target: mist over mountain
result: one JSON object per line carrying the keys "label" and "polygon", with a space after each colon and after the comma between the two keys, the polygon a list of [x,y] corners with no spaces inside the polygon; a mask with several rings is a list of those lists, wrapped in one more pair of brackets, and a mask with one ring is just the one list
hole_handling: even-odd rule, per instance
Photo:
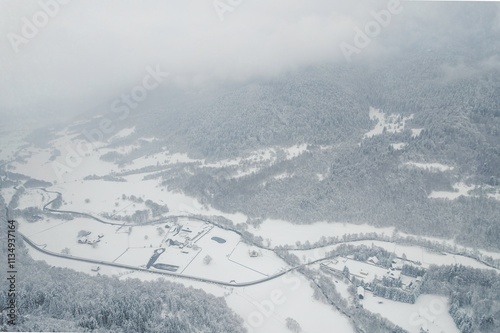
{"label": "mist over mountain", "polygon": [[[233,86],[280,77],[301,68],[326,64],[345,66],[347,61],[340,47],[342,43],[353,45],[358,30],[364,31],[378,14],[384,23],[362,52],[352,54],[349,65],[355,67],[376,66],[378,60],[390,62],[391,57],[407,58],[423,52],[446,55],[439,64],[452,76],[453,68],[460,68],[461,75],[469,75],[482,68],[498,68],[498,51],[499,9],[496,3],[461,3],[361,1],[351,3],[323,1],[304,2],[298,1],[279,1],[271,5],[264,1],[245,2],[220,16],[213,3],[194,6],[189,0],[174,6],[156,2],[141,5],[112,1],[98,11],[93,2],[61,4],[53,10],[56,14],[30,38],[23,37],[27,22],[43,9],[35,2],[3,1],[1,6],[5,17],[0,28],[7,36],[0,42],[2,79],[1,86],[1,113],[79,114],[88,110],[97,109],[101,112],[107,111],[107,104],[142,80],[147,66],[158,66],[170,76],[161,86],[173,85],[197,91],[216,86]],[[390,6],[397,8],[387,19],[383,16]],[[118,14],[111,18],[105,15],[107,9]]]}

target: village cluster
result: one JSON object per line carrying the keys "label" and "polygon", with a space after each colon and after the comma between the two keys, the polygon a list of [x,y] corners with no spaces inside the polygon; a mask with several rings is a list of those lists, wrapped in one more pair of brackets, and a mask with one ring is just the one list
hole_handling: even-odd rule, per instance
{"label": "village cluster", "polygon": [[[416,274],[412,274],[413,276],[402,274],[405,267],[413,268],[419,272],[425,272],[416,262],[401,258],[394,258],[391,262],[391,267],[388,268],[381,265],[379,260],[376,256],[370,257],[365,261],[354,260],[354,256],[338,256],[333,259],[321,264],[322,270],[339,277],[346,277],[353,285],[357,286],[356,293],[360,300],[365,298],[365,291],[374,292],[374,286],[396,287],[405,293],[418,293],[418,288],[422,281],[422,277]],[[378,295],[384,297],[383,293]]]}
{"label": "village cluster", "polygon": [[166,224],[164,227],[167,231],[163,240],[162,243],[169,247],[178,247],[179,249],[190,248],[196,251],[198,250],[198,247],[194,244],[205,235],[212,230],[213,226],[208,223],[187,223],[181,224],[177,222]]}

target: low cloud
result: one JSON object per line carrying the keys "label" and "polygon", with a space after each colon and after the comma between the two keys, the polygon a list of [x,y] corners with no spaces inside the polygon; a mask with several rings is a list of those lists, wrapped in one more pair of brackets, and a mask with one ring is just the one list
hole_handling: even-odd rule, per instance
{"label": "low cloud", "polygon": [[[197,86],[213,82],[239,82],[251,79],[278,75],[298,67],[345,60],[339,45],[343,42],[352,43],[355,35],[355,27],[363,28],[373,18],[371,13],[387,8],[389,1],[273,0],[190,0],[171,2],[155,0],[145,2],[128,0],[102,1],[41,0],[31,1],[4,0],[0,4],[0,89],[0,112],[45,111],[57,109],[61,111],[79,111],[109,101],[135,84],[143,76],[146,67],[160,65],[162,70],[170,73],[169,82],[189,86]],[[12,42],[13,33],[21,37],[26,20],[32,22],[36,14],[55,1],[59,6],[57,12],[32,38],[17,44]],[[397,50],[397,42],[385,47],[377,37],[361,55],[384,54]],[[401,38],[397,33],[398,27],[409,18],[407,10],[379,34]],[[226,4],[223,11],[215,5]],[[402,2],[402,6],[410,6],[409,2]]]}
{"label": "low cloud", "polygon": [[[199,1],[190,0],[174,2],[156,1],[95,1],[43,0],[22,2],[12,0],[2,2],[0,33],[1,72],[0,91],[3,109],[20,108],[35,109],[44,105],[69,107],[88,100],[103,100],[120,91],[141,77],[146,66],[160,64],[164,70],[169,72],[173,81],[182,84],[202,84],[212,80],[229,81],[276,75],[301,66],[344,59],[338,45],[343,41],[352,39],[353,27],[369,17],[370,11],[386,6],[385,2],[370,1],[349,3],[320,0],[311,1],[289,0],[267,1],[261,0],[221,1],[232,6],[232,10],[223,12],[222,20],[213,0]],[[52,2],[60,4],[57,12],[35,36],[20,43],[13,35],[21,36],[26,20],[33,22],[35,15]]]}

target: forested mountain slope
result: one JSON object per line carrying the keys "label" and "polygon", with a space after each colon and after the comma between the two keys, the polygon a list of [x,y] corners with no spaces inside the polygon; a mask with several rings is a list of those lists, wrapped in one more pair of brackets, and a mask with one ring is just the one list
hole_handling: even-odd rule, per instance
{"label": "forested mountain slope", "polygon": [[[368,49],[352,62],[340,61],[300,68],[280,76],[201,88],[179,88],[170,83],[156,90],[123,121],[107,109],[96,112],[111,118],[118,129],[135,127],[131,136],[110,142],[110,148],[135,144],[140,138],[155,137],[125,154],[111,154],[109,159],[123,166],[137,158],[164,151],[185,153],[199,162],[153,167],[151,177],[161,177],[168,189],[179,190],[224,211],[245,213],[252,218],[277,218],[303,223],[321,220],[354,222],[396,227],[402,231],[455,239],[464,244],[499,249],[500,225],[500,31],[495,4],[460,3],[446,8],[448,15],[438,19],[432,15],[410,16],[399,29],[387,29],[376,41],[381,52],[372,55]],[[266,163],[250,164],[243,171],[234,164],[202,165],[211,162],[266,152],[274,154]],[[70,128],[77,132],[98,127],[99,118],[85,121]],[[307,149],[292,157],[286,157],[283,150],[302,143]],[[448,6],[442,3],[420,3],[421,10],[430,13],[433,6]],[[370,107],[380,110],[386,122],[370,116]],[[378,125],[381,133],[370,134]]]}
{"label": "forested mountain slope", "polygon": [[[216,158],[230,157],[261,148],[305,143],[310,145],[305,153],[291,160],[282,159],[243,177],[228,177],[219,169],[202,168],[186,172],[177,169],[164,172],[165,184],[172,188],[178,188],[222,210],[240,211],[253,217],[273,217],[304,223],[319,220],[361,222],[395,226],[406,232],[453,238],[465,244],[498,248],[500,202],[488,193],[497,193],[500,176],[500,97],[499,67],[485,69],[472,77],[448,80],[442,72],[445,59],[423,52],[408,59],[382,64],[378,70],[367,68],[338,69],[334,67],[308,69],[275,81],[244,86],[226,93],[205,108],[206,112],[194,112],[198,117],[187,122],[189,126],[180,125],[173,136],[195,157]],[[412,117],[401,132],[392,133],[388,131],[371,138],[363,138],[364,134],[377,124],[367,116],[370,105],[388,114],[397,114],[401,117]],[[453,186],[461,181],[475,187],[474,194],[450,200],[429,197],[433,192],[454,191]],[[445,171],[407,167],[407,163],[439,163],[450,168]],[[168,139],[160,144],[175,149],[177,145]],[[274,179],[282,173],[293,174],[292,178]],[[402,149],[393,149],[396,142],[404,145]]]}

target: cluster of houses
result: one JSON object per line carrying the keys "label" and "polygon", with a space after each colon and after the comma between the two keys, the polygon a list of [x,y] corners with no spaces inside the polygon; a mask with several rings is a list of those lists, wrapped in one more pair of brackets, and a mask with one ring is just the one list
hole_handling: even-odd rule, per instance
{"label": "cluster of houses", "polygon": [[189,228],[185,228],[181,225],[173,225],[172,227],[169,225],[164,226],[170,229],[164,242],[168,247],[174,246],[182,249],[185,247],[191,247],[191,238],[189,237],[192,232]]}
{"label": "cluster of houses", "polygon": [[200,239],[204,235],[210,231],[212,227],[210,224],[205,226],[195,234],[191,228],[187,226],[176,224],[170,225],[168,224],[164,226],[166,229],[170,229],[165,237],[164,242],[168,247],[174,246],[182,249],[186,247],[189,248],[193,248],[196,241]]}
{"label": "cluster of houses", "polygon": [[[373,282],[376,283],[381,283],[383,278],[401,282],[401,289],[406,290],[411,290],[416,288],[421,283],[422,279],[421,277],[413,278],[402,274],[402,270],[405,263],[403,259],[396,258],[392,260],[391,267],[387,268],[379,265],[379,260],[376,256],[368,258],[365,262],[354,260],[354,257],[347,256],[349,257],[336,257],[327,262],[321,263],[321,269],[340,277],[347,276],[350,280],[353,278],[361,280],[366,284]],[[365,288],[360,286],[355,290],[359,299],[364,299],[365,295]],[[367,291],[371,289],[366,286]]]}

